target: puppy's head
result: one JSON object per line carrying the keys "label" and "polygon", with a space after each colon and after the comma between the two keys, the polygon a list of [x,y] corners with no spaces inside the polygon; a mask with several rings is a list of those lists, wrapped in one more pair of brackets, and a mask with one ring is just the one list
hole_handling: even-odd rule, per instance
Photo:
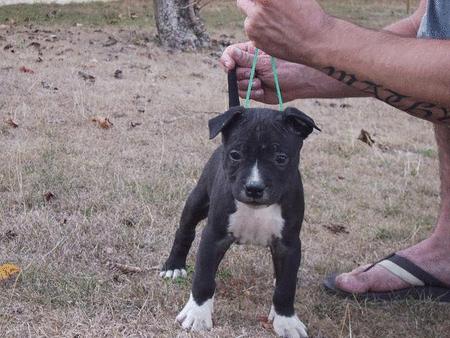
{"label": "puppy's head", "polygon": [[224,149],[223,158],[223,164],[226,175],[230,183],[234,198],[240,202],[256,206],[269,205],[279,202],[283,195],[292,185],[297,174],[299,162],[299,153],[304,140],[312,132],[314,128],[318,129],[313,120],[307,115],[295,108],[288,108],[282,112],[269,109],[246,109],[242,107],[233,107],[228,111],[214,118],[209,121],[210,139],[222,132]]}

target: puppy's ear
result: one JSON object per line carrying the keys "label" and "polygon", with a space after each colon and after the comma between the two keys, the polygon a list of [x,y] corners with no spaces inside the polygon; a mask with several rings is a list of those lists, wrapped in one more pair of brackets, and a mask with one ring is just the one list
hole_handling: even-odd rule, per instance
{"label": "puppy's ear", "polygon": [[244,107],[240,106],[236,106],[238,107],[233,107],[224,113],[216,117],[209,120],[208,125],[209,125],[210,139],[214,138],[227,127],[231,124],[231,122],[244,112]]}
{"label": "puppy's ear", "polygon": [[297,109],[292,107],[287,107],[284,112],[284,120],[290,127],[293,132],[299,135],[304,139],[308,137],[312,133],[313,129],[320,131],[322,130],[317,127],[313,119],[301,111]]}

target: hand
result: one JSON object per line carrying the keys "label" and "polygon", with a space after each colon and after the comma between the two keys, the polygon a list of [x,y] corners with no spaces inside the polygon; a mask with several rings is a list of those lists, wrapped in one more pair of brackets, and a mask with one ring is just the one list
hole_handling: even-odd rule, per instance
{"label": "hand", "polygon": [[[286,102],[301,98],[306,98],[327,96],[326,88],[330,82],[330,79],[322,73],[306,66],[277,59],[276,60],[283,100]],[[220,61],[227,72],[237,67],[237,72],[239,95],[243,98],[245,98],[248,86],[255,48],[251,42],[247,42],[229,46],[224,52]],[[261,51],[259,53],[251,95],[251,99],[268,104],[277,104],[278,102],[270,58],[268,54]],[[335,80],[331,79],[334,85]]]}
{"label": "hand", "polygon": [[299,63],[308,64],[312,62],[311,50],[320,44],[322,35],[327,33],[331,26],[331,18],[321,8],[315,0],[285,0],[281,1],[271,0],[237,0],[237,3],[240,8],[247,16],[245,23],[245,30],[247,35],[254,45],[269,54],[282,59]]}

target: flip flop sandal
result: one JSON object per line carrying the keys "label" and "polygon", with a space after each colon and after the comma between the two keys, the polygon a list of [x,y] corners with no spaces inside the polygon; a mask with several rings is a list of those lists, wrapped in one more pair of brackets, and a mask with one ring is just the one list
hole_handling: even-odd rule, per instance
{"label": "flip flop sandal", "polygon": [[382,267],[412,286],[404,289],[382,292],[351,293],[340,289],[336,286],[336,281],[337,273],[332,274],[324,280],[323,285],[327,292],[346,298],[371,301],[389,301],[409,299],[413,299],[426,301],[443,302],[450,302],[450,287],[445,284],[407,259],[394,253],[365,269],[364,273],[377,265]]}

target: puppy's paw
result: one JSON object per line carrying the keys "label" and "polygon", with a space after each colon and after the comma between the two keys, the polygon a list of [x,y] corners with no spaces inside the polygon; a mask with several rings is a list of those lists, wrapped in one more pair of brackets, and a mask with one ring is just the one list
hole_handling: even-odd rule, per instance
{"label": "puppy's paw", "polygon": [[276,334],[281,337],[288,338],[307,338],[308,336],[306,331],[306,327],[299,319],[296,314],[290,317],[283,316],[276,313],[274,306],[272,306],[270,312],[269,316],[269,320],[273,321],[273,327]]}
{"label": "puppy's paw", "polygon": [[187,276],[187,271],[184,269],[176,269],[172,270],[168,270],[162,271],[159,273],[159,276],[166,279],[170,278],[175,279],[180,277],[181,278],[186,278]]}
{"label": "puppy's paw", "polygon": [[203,331],[210,330],[212,327],[212,325],[213,297],[205,301],[202,305],[198,305],[191,294],[188,302],[183,309],[178,315],[175,319],[181,324],[183,328],[187,330],[198,331]]}

